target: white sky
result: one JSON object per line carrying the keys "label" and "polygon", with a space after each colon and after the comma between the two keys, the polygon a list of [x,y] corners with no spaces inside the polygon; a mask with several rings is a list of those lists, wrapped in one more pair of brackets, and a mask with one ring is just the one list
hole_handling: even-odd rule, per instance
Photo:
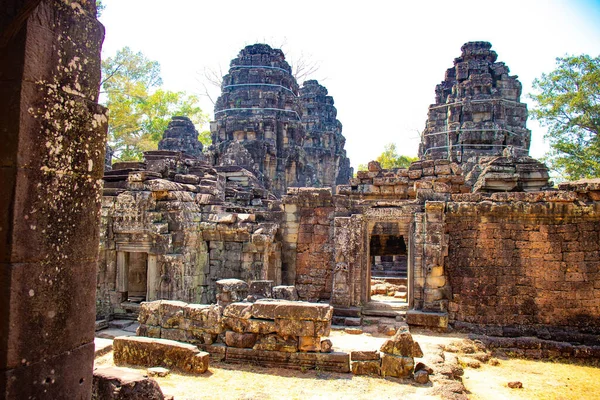
{"label": "white sky", "polygon": [[[227,70],[230,62],[244,46],[260,42],[281,47],[291,60],[301,55],[319,63],[320,68],[312,78],[320,81],[334,98],[346,140],[346,150],[354,167],[377,157],[386,143],[395,143],[402,154],[416,156],[420,132],[424,128],[429,104],[433,103],[435,85],[442,81],[445,71],[460,54],[460,47],[466,41],[489,40],[498,56],[523,83],[522,101],[526,101],[534,78],[553,69],[558,55],[586,53],[597,57],[600,53],[600,0],[438,1],[360,1],[306,0],[295,2],[287,1],[111,0],[103,0],[106,8],[100,19],[106,28],[103,57],[113,56],[118,49],[127,46],[161,63],[164,88],[199,94],[203,92],[200,82],[204,67]],[[532,131],[531,156],[540,157],[548,150],[543,138],[544,130],[532,120],[527,125]],[[213,105],[203,96],[201,108],[213,118]]]}

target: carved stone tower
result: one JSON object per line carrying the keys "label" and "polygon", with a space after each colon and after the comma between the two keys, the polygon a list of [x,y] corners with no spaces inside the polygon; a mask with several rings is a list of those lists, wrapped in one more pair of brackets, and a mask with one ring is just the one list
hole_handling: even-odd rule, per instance
{"label": "carved stone tower", "polygon": [[305,130],[305,137],[303,146],[310,164],[314,166],[321,187],[331,187],[334,191],[337,184],[346,184],[352,176],[353,170],[350,166],[350,161],[344,148],[345,139],[342,133],[342,124],[336,119],[337,113],[332,96],[328,96],[328,90],[314,79],[305,82],[300,91],[300,97],[302,105],[302,120]]}
{"label": "carved stone tower", "polygon": [[[313,186],[317,181],[313,167],[308,165],[303,147],[304,131],[302,120],[302,110],[298,92],[298,85],[294,77],[282,51],[263,44],[256,44],[243,48],[236,59],[232,59],[228,74],[223,77],[222,92],[215,105],[215,121],[211,123],[211,134],[213,143],[210,152],[214,165],[228,165],[235,164],[254,172],[262,183],[278,196],[284,195],[288,186]],[[239,151],[239,144],[248,151]],[[240,160],[236,160],[236,154],[241,154]]]}
{"label": "carved stone tower", "polygon": [[202,143],[198,140],[198,133],[193,123],[189,118],[181,116],[174,116],[169,123],[167,128],[163,134],[163,137],[158,145],[158,150],[180,151],[191,157],[202,159],[203,157],[202,151],[203,147]]}
{"label": "carved stone tower", "polygon": [[448,69],[443,82],[436,86],[436,103],[429,107],[428,118],[419,149],[420,159],[437,159],[444,158],[463,163],[473,156],[502,155],[507,148],[517,156],[527,155],[529,151],[531,131],[526,128],[527,106],[519,101],[522,87],[516,76],[509,75],[509,68],[502,62],[496,62],[497,56],[488,42],[468,42],[461,47],[462,55],[454,60],[454,67]]}

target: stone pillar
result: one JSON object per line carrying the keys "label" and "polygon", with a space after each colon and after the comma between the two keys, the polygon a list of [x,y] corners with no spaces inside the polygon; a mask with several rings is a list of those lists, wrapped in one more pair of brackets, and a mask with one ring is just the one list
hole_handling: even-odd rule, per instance
{"label": "stone pillar", "polygon": [[157,265],[157,255],[149,254],[147,262],[147,292],[146,301],[153,301],[158,299],[157,290],[160,284],[160,272]]}
{"label": "stone pillar", "polygon": [[60,398],[89,399],[91,394],[94,342],[96,267],[99,243],[99,215],[107,122],[106,110],[97,104],[100,78],[100,53],[104,30],[95,17],[95,0],[6,0],[0,9],[0,138],[0,296],[0,399],[56,399]]}
{"label": "stone pillar", "polygon": [[116,292],[128,292],[128,272],[127,257],[126,252],[122,251],[117,251],[117,273]]}

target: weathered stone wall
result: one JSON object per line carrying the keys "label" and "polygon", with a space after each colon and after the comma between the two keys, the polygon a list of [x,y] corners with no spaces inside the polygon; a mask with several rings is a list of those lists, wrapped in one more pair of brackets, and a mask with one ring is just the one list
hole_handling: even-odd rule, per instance
{"label": "weathered stone wall", "polygon": [[100,53],[104,30],[96,18],[95,1],[44,0],[40,1],[11,0],[2,2],[0,9],[0,113],[2,142],[0,152],[0,399],[54,398],[90,398],[94,352],[94,280],[98,242],[98,225],[107,123],[106,110],[97,104],[100,79]]}
{"label": "weathered stone wall", "polygon": [[466,182],[459,164],[440,159],[441,160],[425,160],[412,163],[409,168],[387,169],[382,169],[378,162],[369,162],[369,171],[358,171],[356,177],[351,179],[347,185],[338,185],[337,194],[348,195],[352,198],[375,199],[383,200],[387,199],[400,200],[417,199],[423,200],[428,199],[445,200],[453,193],[467,193],[472,190]]}
{"label": "weathered stone wall", "polygon": [[224,308],[216,305],[189,304],[177,301],[157,301],[142,304],[139,317],[140,325],[137,332],[139,336],[168,339],[195,344],[211,353],[211,357],[230,362],[253,362],[265,366],[275,366],[299,369],[308,367],[341,372],[349,372],[349,355],[345,353],[333,353],[331,340],[323,338],[330,335],[333,308],[328,305],[293,301],[265,299],[254,303],[246,302],[233,303]]}
{"label": "weathered stone wall", "polygon": [[147,154],[147,163],[121,163],[105,176],[106,184],[102,210],[100,258],[98,270],[97,314],[106,315],[112,312],[126,312],[120,305],[127,300],[129,285],[128,258],[137,253],[147,253],[147,300],[172,299],[203,303],[215,301],[217,279],[238,278],[246,280],[269,279],[281,284],[281,246],[275,239],[282,213],[280,203],[271,199],[262,186],[253,186],[253,176],[239,167],[215,169],[197,160],[187,159],[177,152],[158,151]]}
{"label": "weathered stone wall", "polygon": [[333,254],[333,222],[335,211],[331,189],[303,188],[290,188],[283,200],[285,209],[285,221],[283,225],[284,239],[284,248],[291,253],[283,260],[288,263],[283,267],[289,276],[294,276],[294,282],[301,300],[313,301],[330,299],[332,290]]}
{"label": "weathered stone wall", "polygon": [[[543,338],[565,339],[564,333],[586,333],[598,335],[600,329],[600,203],[590,201],[583,193],[565,192],[494,194],[489,201],[447,203],[445,219],[445,232],[449,234],[448,255],[444,265],[452,290],[449,306],[450,321],[471,327],[486,326],[490,333],[502,335],[535,334]],[[456,196],[465,200],[474,195]]]}

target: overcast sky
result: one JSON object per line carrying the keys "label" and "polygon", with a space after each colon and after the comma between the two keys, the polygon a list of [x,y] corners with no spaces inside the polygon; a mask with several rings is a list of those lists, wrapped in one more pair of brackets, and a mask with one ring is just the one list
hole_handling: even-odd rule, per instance
{"label": "overcast sky", "polygon": [[[395,143],[402,154],[416,156],[421,131],[425,124],[428,106],[433,103],[435,86],[443,79],[445,71],[460,54],[460,47],[467,41],[489,41],[498,55],[498,61],[503,61],[523,84],[522,101],[526,101],[534,78],[553,69],[557,56],[586,53],[597,57],[600,53],[600,0],[438,1],[284,1],[112,0],[103,0],[106,8],[100,19],[106,28],[103,57],[111,56],[125,45],[161,63],[164,88],[199,94],[204,92],[200,83],[204,67],[226,72],[230,62],[244,46],[261,42],[282,48],[290,60],[302,56],[319,64],[320,68],[312,77],[327,87],[335,102],[346,139],[346,149],[354,167],[377,157],[386,143]],[[543,138],[544,130],[530,120],[528,126],[532,131],[531,156],[540,157],[548,150]],[[213,119],[213,104],[204,96],[201,107]]]}

